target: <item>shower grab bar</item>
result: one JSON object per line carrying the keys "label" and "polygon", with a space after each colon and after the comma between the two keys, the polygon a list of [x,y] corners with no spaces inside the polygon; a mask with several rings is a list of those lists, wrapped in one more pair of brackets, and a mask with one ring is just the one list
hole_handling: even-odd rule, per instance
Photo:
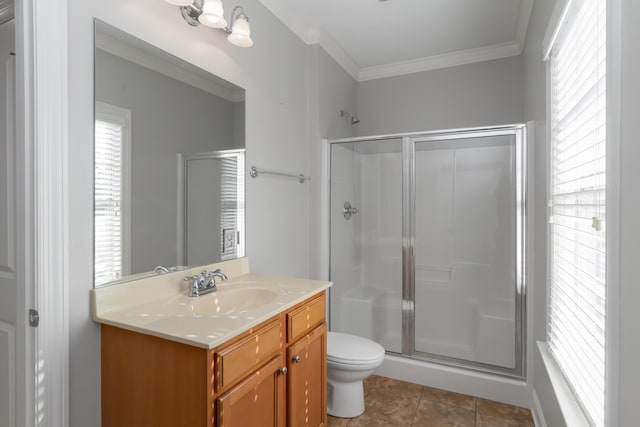
{"label": "shower grab bar", "polygon": [[280,176],[284,177],[295,178],[302,184],[307,180],[311,180],[311,178],[307,177],[303,174],[295,175],[296,174],[267,170],[263,169],[259,169],[255,166],[251,166],[249,173],[252,178],[257,178],[259,174],[268,174]]}

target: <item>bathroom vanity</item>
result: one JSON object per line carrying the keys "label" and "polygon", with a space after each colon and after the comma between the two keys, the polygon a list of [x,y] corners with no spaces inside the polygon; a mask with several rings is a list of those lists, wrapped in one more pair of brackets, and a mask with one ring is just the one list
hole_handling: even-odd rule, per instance
{"label": "bathroom vanity", "polygon": [[203,267],[208,270],[222,269],[230,278],[218,285],[218,291],[194,298],[188,296],[188,284],[181,281],[183,276],[197,273],[201,268],[120,284],[98,288],[93,291],[94,319],[101,323],[102,426],[205,426],[209,427],[250,426],[323,426],[327,424],[326,403],[326,290],[331,284],[327,282],[250,274],[246,257]]}

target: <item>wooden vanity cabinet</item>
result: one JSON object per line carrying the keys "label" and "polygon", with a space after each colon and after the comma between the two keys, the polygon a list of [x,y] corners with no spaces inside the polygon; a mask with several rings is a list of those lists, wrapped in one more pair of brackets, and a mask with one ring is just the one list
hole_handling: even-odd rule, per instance
{"label": "wooden vanity cabinet", "polygon": [[318,296],[310,299],[289,311],[286,315],[288,348],[287,349],[288,376],[287,383],[287,410],[288,426],[293,427],[301,426],[310,427],[319,427],[327,425],[326,400],[326,299],[324,292]]}
{"label": "wooden vanity cabinet", "polygon": [[300,426],[318,427],[327,425],[326,384],[326,325],[322,324],[290,346],[287,351],[288,364],[287,385],[287,392],[288,426]]}
{"label": "wooden vanity cabinet", "polygon": [[210,350],[204,349],[103,324],[102,329],[102,426],[241,427],[249,426],[282,427],[319,427],[327,425],[326,402],[326,350],[325,291],[311,298]]}
{"label": "wooden vanity cabinet", "polygon": [[207,350],[103,324],[101,328],[101,418],[103,427],[148,426],[168,427],[185,426],[213,426],[211,422],[214,418],[213,406],[208,404],[207,397],[213,394],[213,384],[210,373],[213,353]]}

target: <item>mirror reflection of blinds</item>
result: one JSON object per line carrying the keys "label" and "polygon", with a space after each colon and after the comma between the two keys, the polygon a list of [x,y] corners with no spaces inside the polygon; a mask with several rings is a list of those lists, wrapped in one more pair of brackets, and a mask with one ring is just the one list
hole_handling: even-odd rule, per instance
{"label": "mirror reflection of blinds", "polygon": [[606,12],[606,2],[599,0],[586,0],[574,2],[550,56],[551,100],[550,275],[548,319],[548,338],[550,349],[586,415],[594,425],[604,425],[605,372],[606,230]]}
{"label": "mirror reflection of blinds", "polygon": [[94,182],[95,214],[95,262],[94,279],[96,285],[120,279],[122,277],[123,241],[122,198],[122,173],[123,167],[122,154],[122,125],[96,119],[95,126],[95,177]]}
{"label": "mirror reflection of blinds", "polygon": [[219,160],[221,160],[221,203],[220,207],[221,211],[221,221],[220,228],[233,234],[232,239],[233,243],[232,247],[225,247],[224,237],[224,232],[221,232],[221,260],[235,259],[238,255],[238,230],[242,229],[240,222],[244,222],[244,206],[239,211],[239,196],[244,197],[238,194],[239,183],[238,171],[242,170],[237,157],[224,157]]}

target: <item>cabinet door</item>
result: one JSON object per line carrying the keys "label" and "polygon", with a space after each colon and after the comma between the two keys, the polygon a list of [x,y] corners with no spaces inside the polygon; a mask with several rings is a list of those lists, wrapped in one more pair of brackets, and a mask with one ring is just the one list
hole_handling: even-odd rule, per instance
{"label": "cabinet door", "polygon": [[281,354],[258,370],[228,392],[216,399],[217,413],[217,427],[241,427],[245,426],[260,427],[285,427],[285,402],[286,384],[284,375],[287,371]]}
{"label": "cabinet door", "polygon": [[289,370],[288,375],[288,396],[287,405],[288,425],[292,427],[317,427],[327,425],[326,398],[326,325],[323,324],[290,346],[287,353]]}

